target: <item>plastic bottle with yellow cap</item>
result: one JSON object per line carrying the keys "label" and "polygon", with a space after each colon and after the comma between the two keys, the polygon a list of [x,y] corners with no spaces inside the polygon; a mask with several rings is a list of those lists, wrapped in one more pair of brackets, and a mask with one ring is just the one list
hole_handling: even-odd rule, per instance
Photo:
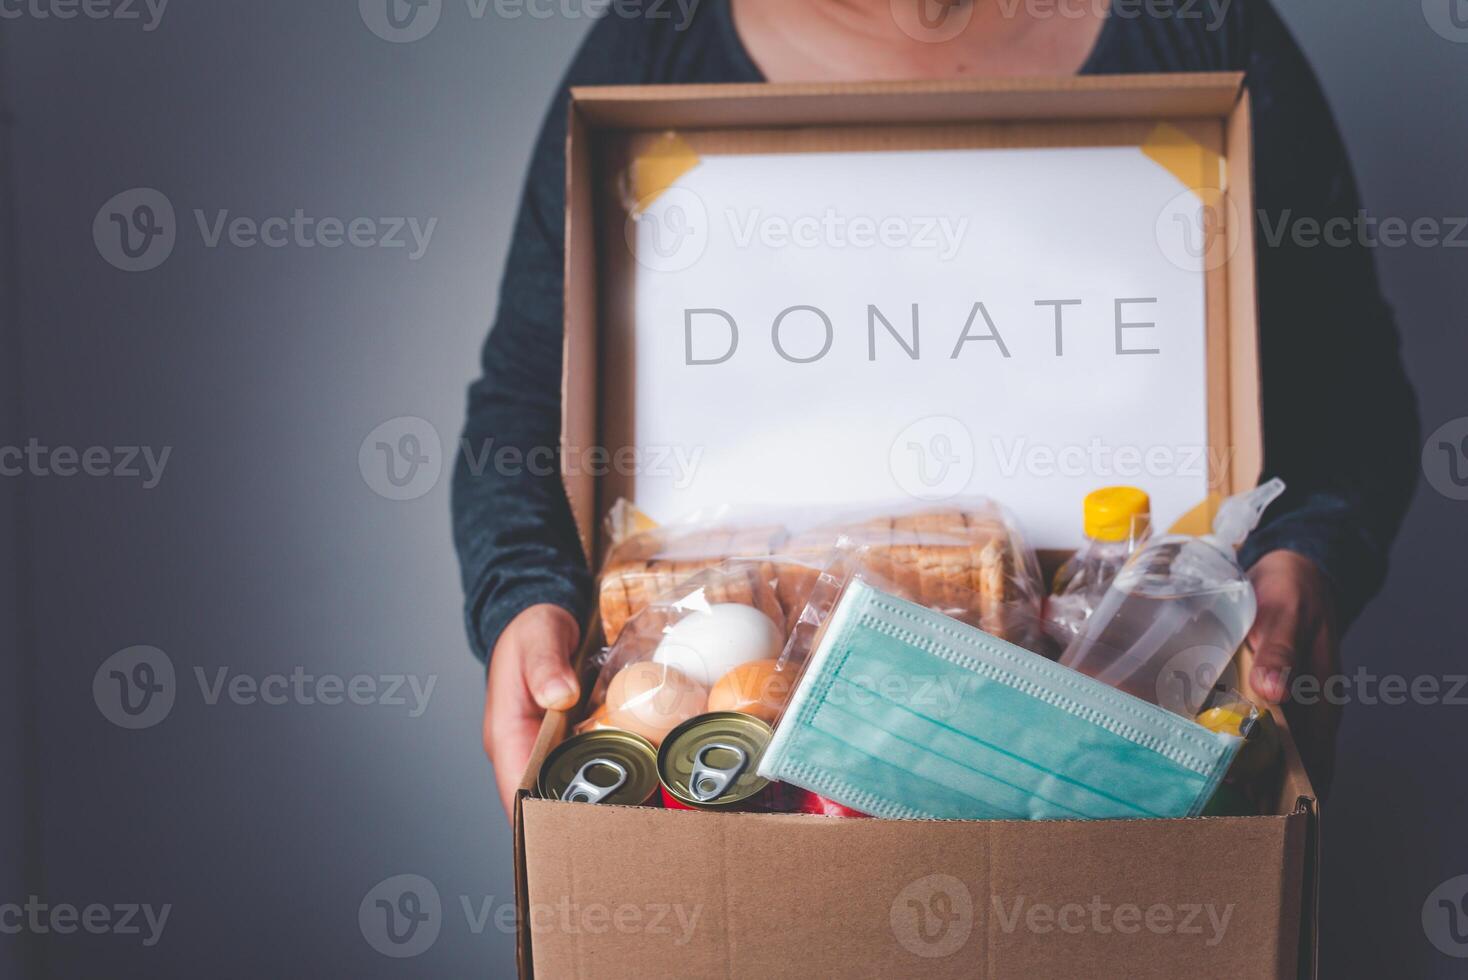
{"label": "plastic bottle with yellow cap", "polygon": [[1150,524],[1150,499],[1144,491],[1131,486],[1111,486],[1092,491],[1083,500],[1083,541],[1081,547],[1057,571],[1046,607],[1046,617],[1057,640],[1064,644],[1077,635],[1124,563],[1146,537]]}
{"label": "plastic bottle with yellow cap", "polygon": [[1208,535],[1168,535],[1148,541],[1123,566],[1077,636],[1062,654],[1060,662],[1091,677],[1190,718],[1196,715],[1252,626],[1257,610],[1257,598],[1236,553],[1269,506],[1284,490],[1284,483],[1277,478],[1222,501]]}

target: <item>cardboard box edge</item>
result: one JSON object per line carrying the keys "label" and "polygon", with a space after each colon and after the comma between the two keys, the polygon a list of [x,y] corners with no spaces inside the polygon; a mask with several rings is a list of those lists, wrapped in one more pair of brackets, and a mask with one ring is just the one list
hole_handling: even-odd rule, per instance
{"label": "cardboard box edge", "polygon": [[[581,170],[572,163],[587,161],[587,136],[600,122],[583,114],[583,108],[599,109],[621,104],[687,100],[731,101],[748,98],[802,97],[823,101],[826,97],[983,94],[988,93],[1042,95],[1046,93],[1121,92],[1136,94],[1182,90],[1221,93],[1231,88],[1234,106],[1222,115],[1228,128],[1240,112],[1248,119],[1248,92],[1242,72],[967,80],[960,82],[630,86],[573,87],[568,109],[566,191],[568,205],[576,193]],[[1291,738],[1288,750],[1303,788],[1290,815],[1305,818],[1305,839],[1302,859],[1299,958],[1299,976],[1318,977],[1319,831],[1318,803]],[[528,870],[524,846],[524,803],[543,758],[561,738],[568,724],[567,713],[549,712],[542,724],[514,806],[514,841],[516,901],[523,913],[528,891]],[[1262,407],[1259,403],[1257,315],[1257,293],[1252,310],[1242,311],[1229,303],[1229,320],[1240,314],[1255,327],[1252,340],[1242,352],[1236,342],[1230,348],[1230,432],[1237,446],[1235,426],[1240,420],[1237,369],[1252,370],[1255,377],[1243,384],[1254,393],[1253,423],[1262,428]],[[563,449],[576,435],[564,409],[576,374],[576,357],[589,356],[594,368],[597,351],[572,350],[576,309],[568,294],[563,320],[562,415],[560,434]],[[1230,256],[1230,299],[1254,282],[1253,215],[1242,223],[1244,257]],[[572,487],[563,476],[563,484],[587,558],[594,560],[594,514],[585,514],[585,487]],[[565,216],[566,248],[564,270],[569,294],[574,280],[580,300],[586,289],[596,290],[596,281],[586,282],[573,265],[573,226],[570,206]],[[533,976],[533,953],[528,923],[523,916],[517,931],[517,965],[522,976]],[[1241,186],[1245,203],[1252,207],[1252,153],[1240,163],[1247,178]],[[597,625],[594,609],[589,615],[578,665],[583,664]],[[595,413],[598,398],[594,390],[586,402]],[[1233,473],[1234,484],[1243,479],[1240,472]],[[1241,472],[1252,461],[1242,459]]]}
{"label": "cardboard box edge", "polygon": [[[591,175],[581,171],[591,167],[588,133],[574,95],[568,102],[565,144],[563,291],[561,390],[561,415],[558,429],[560,481],[588,564],[595,562],[596,491],[587,474],[574,475],[567,468],[568,449],[593,445],[597,427],[598,385],[597,275],[594,201],[581,202],[580,209],[571,207],[584,195],[589,199],[594,195]],[[569,397],[572,391],[580,391],[585,395],[578,403]],[[579,211],[581,221],[594,226],[583,230],[575,223]],[[590,248],[589,258],[582,254]]]}
{"label": "cardboard box edge", "polygon": [[[1249,824],[1261,819],[1277,829],[1271,833],[1282,862],[1276,871],[1281,914],[1270,948],[1260,951],[1277,965],[1271,970],[1261,970],[1260,976],[1291,977],[1317,977],[1314,959],[1307,960],[1305,949],[1300,940],[1302,922],[1296,917],[1309,907],[1292,901],[1302,897],[1308,902],[1312,889],[1294,890],[1307,883],[1300,878],[1310,872],[1302,867],[1307,857],[1313,809],[1308,798],[1302,798],[1290,812],[1256,817],[1202,817],[1186,819],[1226,825]],[[722,825],[715,836],[748,831],[748,823],[760,824],[760,831],[773,832],[783,822],[813,822],[840,825],[846,821],[809,814],[778,814],[742,813],[702,814],[637,807],[616,806],[609,809],[635,814],[651,828],[661,821],[708,821]],[[527,800],[527,811],[555,807],[557,835],[548,839],[542,825],[541,848],[557,842],[566,829],[567,807],[583,811],[586,806],[539,800]],[[532,976],[534,967],[529,938],[527,934],[521,976]],[[1001,824],[1022,826],[1039,831],[1050,822],[997,821]],[[563,874],[552,874],[552,891],[571,885]],[[522,923],[529,922],[525,912],[529,882],[519,898]],[[951,823],[947,821],[880,821],[884,824],[927,823]],[[1103,823],[1150,823],[1154,821],[1107,821]],[[590,818],[590,812],[579,817]],[[572,823],[585,823],[582,818]]]}
{"label": "cardboard box edge", "polygon": [[1234,103],[1243,76],[1236,72],[1199,72],[1068,76],[1000,77],[951,80],[815,83],[766,83],[582,86],[571,89],[584,119],[595,129],[719,129],[755,123],[768,126],[843,125],[898,125],[953,118],[959,107],[989,121],[1028,119],[1053,120],[1124,118],[1129,116],[1224,117]]}
{"label": "cardboard box edge", "polygon": [[525,852],[524,833],[523,802],[529,794],[523,789],[516,792],[512,822],[512,849],[514,864],[514,892],[516,911],[516,963],[517,975],[525,980],[532,980],[533,970],[530,924],[530,918],[526,911],[528,907],[528,865]]}
{"label": "cardboard box edge", "polygon": [[569,91],[574,102],[592,106],[621,102],[703,99],[730,101],[750,97],[793,97],[897,96],[915,94],[961,94],[1173,90],[1239,90],[1246,75],[1237,71],[1210,71],[1206,72],[1168,72],[1083,75],[992,76],[950,80],[924,79],[884,81],[637,84],[572,86]]}

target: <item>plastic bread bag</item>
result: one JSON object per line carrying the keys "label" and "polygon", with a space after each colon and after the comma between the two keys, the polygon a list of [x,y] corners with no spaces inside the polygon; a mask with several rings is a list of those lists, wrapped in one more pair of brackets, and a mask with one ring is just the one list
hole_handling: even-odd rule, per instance
{"label": "plastic bread bag", "polygon": [[[661,527],[625,500],[619,500],[610,510],[604,525],[610,545],[597,587],[599,613],[606,643],[616,644],[626,624],[657,599],[670,595],[683,580],[732,558],[774,555],[787,534],[781,525],[759,522],[741,524],[712,513],[693,515],[676,524]],[[731,601],[739,601],[745,587],[738,576],[725,582],[716,577],[707,584],[715,592],[727,585]]]}
{"label": "plastic bread bag", "polygon": [[696,715],[711,711],[740,711],[772,722],[789,691],[788,675],[778,671],[778,659],[786,640],[783,614],[776,597],[771,561],[728,559],[689,576],[654,597],[622,629],[617,639],[600,657],[598,676],[589,698],[589,716],[577,727],[578,731],[613,728],[634,732],[658,746],[671,729]]}
{"label": "plastic bread bag", "polygon": [[985,498],[970,498],[936,504],[901,503],[857,509],[803,508],[780,512],[712,508],[675,524],[660,527],[623,500],[609,511],[606,530],[612,545],[599,582],[599,607],[606,641],[615,642],[628,619],[683,578],[732,557],[768,557],[775,567],[768,570],[788,629],[795,625],[824,562],[840,540],[867,549],[869,563],[915,599],[963,618],[976,615],[987,630],[1019,642],[1029,642],[1038,626],[1030,611],[1038,611],[1044,596],[1036,559],[1003,507]]}
{"label": "plastic bread bag", "polygon": [[1023,645],[1030,645],[1038,628],[1044,593],[1038,562],[1014,520],[1002,506],[986,498],[969,498],[939,505],[912,506],[894,511],[878,510],[815,526],[793,535],[782,550],[786,556],[822,564],[815,556],[827,556],[836,546],[858,551],[866,574],[889,585],[894,592],[924,606]]}
{"label": "plastic bread bag", "polygon": [[[787,642],[780,656],[781,669],[799,672],[818,640],[818,634],[852,582],[858,581],[962,623],[1010,640],[1048,656],[1052,648],[1046,638],[1040,579],[1033,556],[1021,550],[1020,573],[999,577],[995,570],[1004,566],[985,557],[987,575],[939,577],[924,582],[922,571],[893,562],[889,549],[843,533],[819,558],[811,556],[811,580],[804,586],[804,603],[792,621]],[[1017,548],[1024,548],[1015,531]]]}
{"label": "plastic bread bag", "polygon": [[[956,585],[935,604],[872,558],[871,548],[848,544],[822,572],[780,661],[797,679],[758,768],[760,776],[794,785],[875,817],[938,819],[1112,819],[1198,816],[1212,798],[1244,740],[1241,735],[1210,728],[1091,679],[981,628],[986,609],[982,595],[961,596]],[[1039,619],[1038,606],[1007,610],[1003,624],[1024,633],[1024,617]]]}

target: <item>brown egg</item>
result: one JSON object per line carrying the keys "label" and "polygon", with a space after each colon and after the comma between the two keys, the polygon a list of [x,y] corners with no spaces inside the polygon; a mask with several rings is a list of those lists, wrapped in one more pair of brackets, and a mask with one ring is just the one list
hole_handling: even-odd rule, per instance
{"label": "brown egg", "polygon": [[789,697],[792,685],[791,672],[777,670],[777,659],[761,659],[739,665],[721,677],[710,690],[708,701],[708,711],[736,711],[752,715],[773,724]]}
{"label": "brown egg", "polygon": [[643,736],[656,745],[678,724],[706,710],[708,690],[677,669],[653,662],[638,662],[624,667],[614,676],[608,688],[606,702],[608,724]]}

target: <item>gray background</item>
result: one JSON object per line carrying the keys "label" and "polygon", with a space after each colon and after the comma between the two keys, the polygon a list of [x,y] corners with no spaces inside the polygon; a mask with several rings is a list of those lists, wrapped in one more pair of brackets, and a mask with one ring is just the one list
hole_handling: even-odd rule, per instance
{"label": "gray background", "polygon": [[[452,440],[495,295],[530,142],[555,81],[590,21],[584,17],[470,19],[463,0],[448,0],[438,30],[415,44],[387,44],[365,29],[353,2],[239,1],[170,6],[155,32],[123,21],[0,19],[6,134],[3,287],[2,444],[173,446],[163,483],[151,491],[119,478],[0,480],[1,625],[15,681],[0,686],[0,808],[5,824],[0,901],[173,903],[163,941],[151,949],[123,936],[0,937],[0,974],[63,976],[509,975],[514,937],[491,924],[476,934],[459,903],[502,905],[512,898],[508,833],[478,741],[483,676],[462,635],[445,477],[423,498],[395,503],[371,492],[357,468],[358,445],[375,425],[399,415],[422,416]],[[1325,822],[1324,976],[1458,976],[1463,966],[1428,944],[1420,912],[1433,887],[1468,870],[1461,756],[1464,707],[1355,705],[1346,714],[1338,788]],[[1369,211],[1410,218],[1467,215],[1468,46],[1435,35],[1417,4],[1278,0],[1323,80],[1351,149]],[[1348,638],[1347,666],[1408,675],[1462,673],[1466,505],[1422,486],[1397,547],[1391,582]],[[1467,252],[1409,247],[1377,251],[1421,400],[1425,431],[1468,413],[1462,382]],[[312,215],[439,217],[427,256],[414,263],[400,250],[201,247],[192,209],[269,217],[302,208]],[[437,685],[422,718],[394,705],[207,705],[192,671],[289,672],[299,664],[316,674],[414,674]],[[163,189],[179,211],[180,243],[160,269],[130,276],[102,262],[90,239],[93,215],[114,193],[137,185]],[[179,672],[178,702],[162,725],[131,733],[110,725],[92,702],[91,677],[108,654],[136,643],[163,648]],[[416,873],[435,882],[445,908],[439,940],[417,959],[392,960],[372,950],[357,925],[357,904],[379,880]]]}

